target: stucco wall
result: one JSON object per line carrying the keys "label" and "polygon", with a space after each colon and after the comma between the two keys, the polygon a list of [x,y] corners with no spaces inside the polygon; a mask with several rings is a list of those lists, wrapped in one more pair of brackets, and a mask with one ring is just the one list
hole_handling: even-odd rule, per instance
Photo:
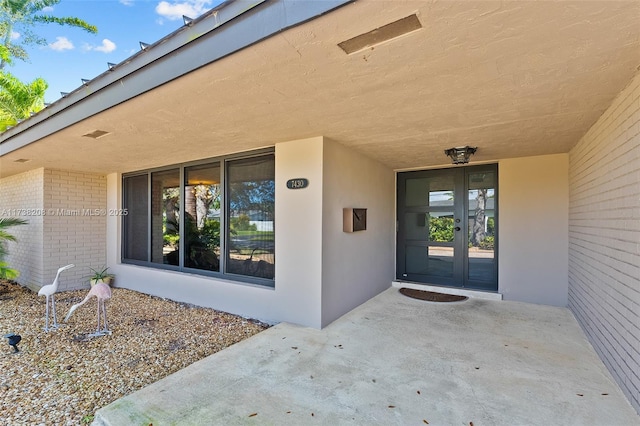
{"label": "stucco wall", "polygon": [[44,169],[40,168],[23,173],[0,179],[0,217],[14,217],[27,220],[29,224],[14,227],[6,230],[17,238],[17,242],[8,242],[8,248],[9,254],[6,259],[9,266],[19,271],[20,275],[16,281],[23,285],[36,289],[43,280],[43,213],[44,209],[43,192],[43,183]]}
{"label": "stucco wall", "polygon": [[[394,235],[395,172],[387,167],[337,143],[325,140],[323,156],[323,173],[324,179],[322,211],[323,222],[322,267],[322,327],[389,287],[394,276]],[[367,208],[367,230],[351,233],[343,233],[343,211],[344,207]]]}
{"label": "stucco wall", "polygon": [[559,306],[567,306],[568,242],[568,154],[553,155],[500,160],[499,165],[499,290],[505,300],[510,300]]}
{"label": "stucco wall", "polygon": [[[318,328],[321,328],[322,247],[323,223],[322,218],[323,172],[322,157],[324,142],[322,137],[276,144],[276,217],[275,221],[276,233],[276,291],[278,302],[280,320],[296,322]],[[309,186],[303,189],[287,189],[286,180],[294,178],[308,178]]]}
{"label": "stucco wall", "polygon": [[[116,275],[116,285],[171,299],[213,308],[270,322],[285,321],[317,328],[322,327],[390,286],[394,269],[394,175],[393,171],[340,145],[320,137],[275,144],[275,231],[275,289],[233,281],[120,263],[121,225],[119,218],[109,216],[107,229],[109,265]],[[342,207],[368,207],[368,231],[346,235],[342,231]],[[121,208],[121,175],[108,175],[108,209]],[[305,189],[287,189],[286,180],[294,178],[307,178],[310,184]]]}
{"label": "stucco wall", "polygon": [[610,107],[575,147],[570,152],[569,277],[569,306],[585,331],[590,341],[638,412],[640,412],[640,74],[638,74],[626,89],[622,91]]}
{"label": "stucco wall", "polygon": [[[109,266],[116,275],[115,285],[175,300],[213,308],[270,322],[285,321],[317,328],[321,327],[322,203],[322,157],[323,137],[284,142],[275,144],[275,232],[275,283],[275,289],[228,280],[125,264],[120,263],[121,237],[121,221],[114,217],[108,217],[108,228]],[[121,175],[113,174],[108,176],[108,208],[121,208]],[[303,177],[309,179],[309,185],[306,189],[290,190],[285,187],[287,179]]]}

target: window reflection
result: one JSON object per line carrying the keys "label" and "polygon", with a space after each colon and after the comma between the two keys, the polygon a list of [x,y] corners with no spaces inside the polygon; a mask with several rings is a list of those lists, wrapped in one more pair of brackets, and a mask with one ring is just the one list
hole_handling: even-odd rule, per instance
{"label": "window reflection", "polygon": [[469,213],[468,222],[468,243],[469,249],[468,274],[470,280],[486,282],[491,282],[495,276],[494,260],[495,256],[495,173],[485,172],[469,174],[468,187],[468,209]]}
{"label": "window reflection", "polygon": [[436,213],[428,213],[429,223],[429,241],[438,242],[454,242],[454,218],[453,212],[440,212]]}
{"label": "window reflection", "polygon": [[152,212],[151,225],[151,262],[173,265],[179,265],[179,230],[180,216],[179,169],[151,173],[151,208]]}
{"label": "window reflection", "polygon": [[454,184],[453,175],[444,175],[442,176],[432,177],[412,178],[406,180],[405,206],[420,206],[441,207],[454,205]]}
{"label": "window reflection", "polygon": [[203,270],[220,271],[220,224],[221,202],[220,171],[220,163],[213,163],[204,165],[185,168],[185,235],[185,253],[184,266]]}
{"label": "window reflection", "polygon": [[228,220],[227,272],[262,278],[273,279],[275,274],[274,228],[275,186],[275,165],[273,156],[237,160],[228,162],[229,215]]}

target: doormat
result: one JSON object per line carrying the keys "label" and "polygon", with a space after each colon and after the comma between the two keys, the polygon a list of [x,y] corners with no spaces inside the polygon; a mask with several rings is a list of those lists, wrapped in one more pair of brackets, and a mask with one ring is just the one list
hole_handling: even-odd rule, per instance
{"label": "doormat", "polygon": [[422,300],[434,302],[454,302],[463,301],[468,299],[468,297],[459,295],[453,295],[434,292],[407,288],[402,288],[398,291],[402,294],[409,297]]}

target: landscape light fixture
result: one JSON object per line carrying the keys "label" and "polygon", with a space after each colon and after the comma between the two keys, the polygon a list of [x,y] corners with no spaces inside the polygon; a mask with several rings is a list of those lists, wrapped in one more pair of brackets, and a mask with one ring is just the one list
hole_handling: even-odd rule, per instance
{"label": "landscape light fixture", "polygon": [[21,336],[14,333],[9,333],[4,335],[4,337],[8,339],[8,344],[14,349],[14,353],[20,352],[17,346],[17,345],[21,340]]}
{"label": "landscape light fixture", "polygon": [[469,162],[469,157],[477,151],[477,147],[472,147],[467,146],[463,147],[457,147],[448,149],[443,152],[452,159],[452,164],[465,164]]}

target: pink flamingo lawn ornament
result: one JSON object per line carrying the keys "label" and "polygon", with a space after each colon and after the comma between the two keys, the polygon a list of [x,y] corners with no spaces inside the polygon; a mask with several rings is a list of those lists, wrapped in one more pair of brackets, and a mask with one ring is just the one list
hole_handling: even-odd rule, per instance
{"label": "pink flamingo lawn ornament", "polygon": [[[54,295],[58,289],[59,281],[59,277],[62,271],[75,267],[75,264],[69,264],[58,269],[57,273],[54,280],[52,284],[44,286],[38,291],[38,296],[46,296],[46,314],[44,331],[47,332],[59,328],[59,325],[57,324],[56,315],[55,300]],[[49,315],[50,309],[49,307],[50,303],[52,307],[53,319],[53,324],[51,328],[49,326]]]}
{"label": "pink flamingo lawn ornament", "polygon": [[[96,332],[89,335],[91,337],[103,336],[112,332],[108,329],[108,326],[106,314],[105,301],[110,299],[112,294],[109,285],[98,281],[91,289],[83,301],[72,306],[69,311],[64,320],[66,322],[77,308],[88,302],[90,298],[95,296],[97,299],[97,327]],[[103,329],[100,328],[101,314],[103,319]]]}

